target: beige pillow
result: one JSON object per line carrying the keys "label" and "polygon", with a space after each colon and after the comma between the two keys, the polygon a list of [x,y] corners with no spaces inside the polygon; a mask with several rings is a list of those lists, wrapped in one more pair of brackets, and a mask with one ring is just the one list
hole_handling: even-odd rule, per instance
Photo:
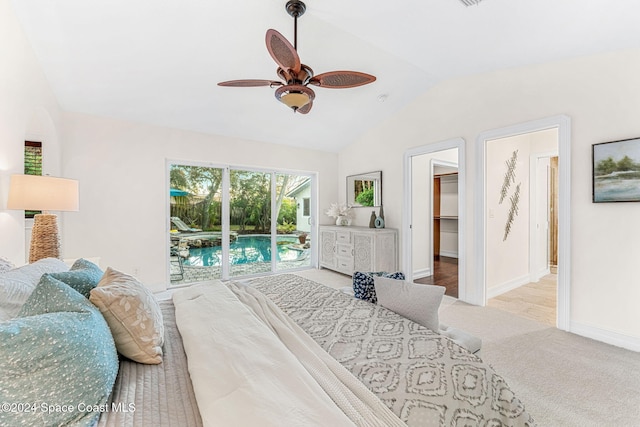
{"label": "beige pillow", "polygon": [[124,356],[139,363],[152,364],[158,364],[162,362],[162,346],[164,342],[164,326],[160,307],[150,291],[134,277],[112,269],[108,267],[97,287],[91,290],[89,300],[99,308],[111,330],[118,352]]}
{"label": "beige pillow", "polygon": [[438,332],[440,328],[438,312],[445,290],[443,286],[416,284],[404,281],[381,277],[375,277],[374,280],[375,289],[379,304],[388,309],[406,318],[424,326],[433,331]]}

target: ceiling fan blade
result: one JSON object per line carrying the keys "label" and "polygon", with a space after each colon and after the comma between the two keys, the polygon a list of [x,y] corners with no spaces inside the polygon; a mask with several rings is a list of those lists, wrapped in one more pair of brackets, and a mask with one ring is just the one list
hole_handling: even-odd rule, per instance
{"label": "ceiling fan blade", "polygon": [[240,87],[249,87],[270,86],[279,86],[283,84],[278,81],[265,80],[251,79],[247,79],[245,80],[236,80],[221,82],[218,83],[219,86]]}
{"label": "ceiling fan blade", "polygon": [[365,85],[375,81],[376,77],[365,73],[350,71],[333,71],[320,74],[312,78],[309,83],[317,86],[329,88],[349,88]]}
{"label": "ceiling fan blade", "polygon": [[309,101],[308,103],[301,107],[296,110],[295,112],[301,114],[305,114],[309,113],[313,105],[313,101]]}
{"label": "ceiling fan blade", "polygon": [[277,31],[273,29],[269,29],[266,34],[266,43],[269,53],[276,63],[282,68],[291,70],[296,74],[300,72],[301,68],[301,64],[300,59],[293,45],[283,36]]}

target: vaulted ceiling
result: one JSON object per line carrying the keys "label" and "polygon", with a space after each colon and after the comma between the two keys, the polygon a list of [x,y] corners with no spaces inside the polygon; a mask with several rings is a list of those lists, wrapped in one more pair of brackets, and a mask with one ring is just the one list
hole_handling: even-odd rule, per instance
{"label": "vaulted ceiling", "polygon": [[13,0],[13,5],[62,109],[208,133],[337,152],[360,136],[363,132],[396,112],[443,80],[505,68],[525,66],[595,53],[640,47],[640,3],[636,0],[484,0],[467,8],[461,0],[413,0],[395,1],[363,0],[306,0],[307,11],[298,21],[298,49],[302,62],[312,67],[316,74],[334,70],[358,70],[375,75],[378,81],[366,86],[341,90],[314,87],[316,94],[313,110],[307,115],[295,114],[276,100],[270,87],[246,88],[218,87],[217,82],[235,79],[276,79],[276,67],[265,46],[265,31],[272,27],[293,41],[293,20],[285,11],[286,0],[108,0]]}

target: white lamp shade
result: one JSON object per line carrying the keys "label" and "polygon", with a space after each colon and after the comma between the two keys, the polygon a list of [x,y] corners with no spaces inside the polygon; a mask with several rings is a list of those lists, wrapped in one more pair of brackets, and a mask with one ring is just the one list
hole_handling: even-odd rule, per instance
{"label": "white lamp shade", "polygon": [[30,175],[16,175],[11,175],[7,209],[13,209],[51,211],[79,211],[79,188],[78,181],[70,179],[46,176]]}

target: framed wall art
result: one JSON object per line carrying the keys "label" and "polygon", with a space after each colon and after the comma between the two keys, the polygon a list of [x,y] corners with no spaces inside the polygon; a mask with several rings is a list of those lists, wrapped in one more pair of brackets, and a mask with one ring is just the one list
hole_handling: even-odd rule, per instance
{"label": "framed wall art", "polygon": [[593,203],[612,202],[640,202],[640,138],[629,139],[595,144],[593,144],[592,151],[593,167],[592,171],[593,189]]}

